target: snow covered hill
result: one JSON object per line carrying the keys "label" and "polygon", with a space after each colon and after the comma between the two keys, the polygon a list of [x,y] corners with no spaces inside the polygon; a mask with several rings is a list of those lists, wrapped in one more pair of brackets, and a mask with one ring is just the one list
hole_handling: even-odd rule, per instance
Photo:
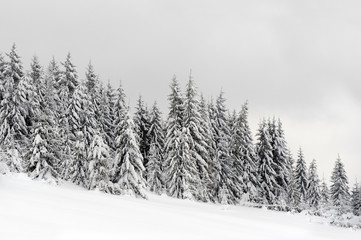
{"label": "snow covered hill", "polygon": [[116,196],[88,190],[66,183],[59,186],[54,186],[44,182],[30,180],[24,175],[0,175],[0,239],[4,240],[21,239],[47,240],[60,239],[102,239],[106,240],[117,239],[210,239],[224,240],[231,239],[327,239],[361,239],[361,230],[355,230],[335,227],[324,224],[317,218],[301,214],[294,214],[237,206],[224,207],[220,205],[198,203],[185,200],[172,199],[166,196],[158,196],[148,193],[149,200],[138,199],[128,196]]}

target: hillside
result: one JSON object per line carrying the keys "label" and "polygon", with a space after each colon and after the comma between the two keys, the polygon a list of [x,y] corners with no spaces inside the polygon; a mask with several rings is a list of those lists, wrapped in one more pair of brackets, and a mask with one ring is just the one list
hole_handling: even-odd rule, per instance
{"label": "hillside", "polygon": [[95,191],[88,191],[68,183],[57,186],[39,181],[31,181],[25,175],[0,175],[0,233],[1,239],[32,239],[36,240],[71,239],[179,239],[290,239],[360,239],[361,231],[336,227],[321,223],[320,219],[302,214],[294,214],[237,206],[226,206],[198,203],[186,200],[173,199],[166,196],[158,196],[148,193],[149,200],[138,199],[128,196],[114,196]]}

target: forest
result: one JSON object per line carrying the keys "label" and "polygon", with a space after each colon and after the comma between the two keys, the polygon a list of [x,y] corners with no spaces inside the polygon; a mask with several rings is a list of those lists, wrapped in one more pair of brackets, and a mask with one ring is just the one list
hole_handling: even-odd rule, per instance
{"label": "forest", "polygon": [[54,59],[45,67],[40,65],[38,58],[34,56],[27,72],[24,67],[14,44],[10,52],[0,55],[0,132],[1,172],[25,173],[31,178],[57,183],[68,181],[90,190],[96,189],[111,194],[125,194],[146,199],[149,191],[175,198],[229,205],[243,204],[282,211],[300,212],[306,210],[315,215],[339,215],[346,214],[361,215],[361,185],[357,183],[351,188],[340,156],[336,156],[329,187],[326,180],[318,176],[316,159],[307,166],[301,147],[294,158],[288,147],[281,120],[273,118],[266,118],[260,122],[254,140],[248,123],[248,102],[244,103],[239,112],[229,110],[226,105],[226,99],[223,92],[208,102],[198,90],[191,74],[183,91],[175,75],[170,81],[170,92],[167,99],[169,108],[165,119],[156,102],[149,105],[139,98],[133,115],[126,101],[125,92],[121,84],[115,89],[109,84],[103,84],[90,63],[87,68],[84,80],[79,77],[69,52],[64,62],[59,63]]}

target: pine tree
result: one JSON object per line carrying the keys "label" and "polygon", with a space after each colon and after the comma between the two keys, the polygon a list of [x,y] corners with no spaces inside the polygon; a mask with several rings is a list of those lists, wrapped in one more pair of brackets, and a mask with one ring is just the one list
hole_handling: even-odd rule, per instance
{"label": "pine tree", "polygon": [[71,97],[73,94],[77,86],[79,85],[77,72],[75,66],[72,62],[70,53],[69,52],[64,63],[63,64],[64,68],[65,68],[63,80],[60,80],[64,82],[60,85],[64,85],[63,84],[67,86],[69,95]]}
{"label": "pine tree", "polygon": [[7,64],[2,54],[0,52],[0,103],[1,105],[1,101],[4,99],[5,89],[5,73],[7,66]]}
{"label": "pine tree", "polygon": [[83,132],[82,131],[78,131],[77,130],[75,138],[76,136],[75,142],[72,146],[73,148],[71,153],[72,155],[72,162],[68,164],[65,166],[67,169],[66,174],[68,175],[68,179],[72,182],[85,188],[89,188],[90,187],[89,178],[89,165],[87,153],[87,149]]}
{"label": "pine tree", "polygon": [[32,84],[36,85],[34,86],[39,86],[41,83],[42,73],[43,75],[42,69],[37,56],[34,56],[31,63],[31,68],[30,77],[32,81]]}
{"label": "pine tree", "polygon": [[275,204],[277,200],[276,192],[279,187],[276,180],[277,175],[276,171],[277,167],[276,163],[273,162],[273,156],[272,151],[271,138],[267,124],[265,120],[260,124],[257,135],[258,139],[256,146],[256,152],[258,157],[259,165],[259,169],[258,173],[260,180],[260,197],[261,201],[265,204],[271,204],[269,205]]}
{"label": "pine tree", "polygon": [[[216,157],[215,144],[214,138],[212,130],[212,124],[210,118],[209,110],[209,106],[206,102],[203,96],[201,94],[200,105],[200,115],[202,120],[199,127],[204,137],[205,147],[205,151],[207,154],[207,160],[209,179],[209,183],[204,183],[207,189],[207,199],[213,202],[217,202],[217,196],[215,196],[214,191],[216,187],[218,182],[217,178],[219,175],[220,169],[220,165]],[[228,198],[226,195],[225,199],[227,200]]]}
{"label": "pine tree", "polygon": [[361,186],[356,182],[352,191],[351,201],[352,209],[353,214],[357,216],[361,216]]}
{"label": "pine tree", "polygon": [[307,196],[307,200],[310,206],[317,209],[321,201],[321,197],[320,186],[319,182],[320,182],[318,177],[317,170],[316,160],[312,160],[312,161],[309,167],[308,177]]}
{"label": "pine tree", "polygon": [[148,156],[150,145],[150,140],[148,135],[149,127],[150,129],[149,114],[147,108],[144,103],[141,96],[140,95],[137,102],[136,113],[135,111],[133,122],[134,120],[136,137],[139,147],[139,148],[143,157],[143,166],[146,166],[148,161]]}
{"label": "pine tree", "polygon": [[161,194],[164,188],[163,173],[163,156],[164,140],[164,136],[162,124],[161,114],[158,107],[156,103],[154,103],[150,117],[150,127],[148,133],[148,137],[150,138],[150,142],[149,159],[148,163],[146,167],[147,179],[149,189],[157,194]]}
{"label": "pine tree", "polygon": [[104,139],[108,146],[110,147],[111,151],[115,151],[115,140],[114,131],[115,125],[114,127],[115,113],[114,114],[115,99],[116,97],[113,89],[109,83],[108,83],[107,87],[103,92],[101,101],[102,109],[102,116],[101,123],[104,134]]}
{"label": "pine tree", "polygon": [[88,187],[91,190],[97,188],[102,191],[107,191],[108,184],[109,180],[108,175],[109,177],[109,147],[105,144],[98,130],[94,136],[89,148],[88,155],[88,163],[89,161],[88,174],[89,178]]}
{"label": "pine tree", "polygon": [[5,72],[5,77],[10,77],[12,80],[15,87],[19,84],[20,80],[22,79],[24,75],[23,66],[20,58],[17,52],[15,43],[12,47],[12,48],[9,54],[7,54],[10,60],[7,64],[7,66]]}
{"label": "pine tree", "polygon": [[301,205],[301,207],[306,203],[307,197],[307,187],[308,185],[307,178],[308,180],[307,175],[306,165],[303,154],[301,147],[299,150],[298,157],[296,164],[295,174],[297,189],[300,195],[298,201]]}
{"label": "pine tree", "polygon": [[234,158],[234,169],[236,169],[238,187],[242,190],[243,198],[244,200],[257,201],[258,196],[258,192],[259,182],[257,174],[257,157],[254,149],[253,142],[250,129],[248,123],[248,101],[242,107],[241,112],[235,118],[233,121],[232,138],[231,144],[232,154]]}
{"label": "pine tree", "polygon": [[219,169],[216,178],[216,183],[214,196],[216,196],[218,202],[225,199],[228,204],[234,204],[238,202],[240,195],[240,190],[237,186],[235,179],[236,177],[232,169],[233,163],[230,152],[230,131],[228,123],[228,120],[226,116],[227,110],[225,106],[225,99],[223,96],[223,92],[221,92],[216,101],[215,107],[211,102],[210,107],[210,116],[212,127],[212,132],[214,139],[215,158],[219,165]]}
{"label": "pine tree", "polygon": [[320,191],[321,200],[320,202],[322,205],[324,207],[328,205],[330,200],[329,191],[329,190],[325,181],[323,177],[323,179],[321,184]]}
{"label": "pine tree", "polygon": [[184,113],[185,115],[184,101],[176,78],[174,77],[171,84],[171,94],[169,95],[170,107],[166,129],[166,138],[164,152],[165,150],[164,171],[164,178],[168,195],[172,197],[187,199],[199,199],[199,193],[197,188],[200,180],[196,164],[190,157],[189,146],[190,137],[189,129],[184,127]]}
{"label": "pine tree", "polygon": [[124,115],[120,118],[120,121],[116,127],[117,128],[116,132],[120,134],[116,136],[116,150],[114,162],[111,173],[113,186],[112,192],[117,194],[121,193],[133,195],[141,197],[146,198],[144,190],[146,183],[143,177],[143,173],[145,169],[142,162],[143,160],[136,139],[134,131],[134,123],[129,113],[129,109],[123,109],[120,114]]}
{"label": "pine tree", "polygon": [[[111,118],[113,118],[113,124],[112,124],[114,129],[112,134],[114,139],[121,134],[122,130],[122,129],[119,128],[120,124],[124,119],[124,111],[126,108],[125,100],[126,98],[122,85],[120,84],[116,91],[114,105],[111,110],[112,113]],[[113,144],[113,150],[116,151],[116,144]]]}
{"label": "pine tree", "polygon": [[269,130],[271,137],[272,153],[273,157],[273,161],[277,166],[275,170],[277,175],[276,180],[279,187],[277,190],[276,194],[279,202],[284,202],[287,198],[287,192],[290,186],[290,176],[292,169],[290,162],[289,163],[288,149],[283,130],[281,122],[279,118],[277,124],[275,119],[268,121]]}
{"label": "pine tree", "polygon": [[199,200],[205,201],[209,201],[208,190],[207,185],[210,181],[210,173],[209,168],[210,158],[208,150],[209,148],[206,141],[206,131],[204,128],[205,126],[201,123],[204,121],[201,116],[200,111],[200,103],[198,99],[198,94],[191,75],[190,74],[186,89],[184,123],[184,127],[187,128],[190,134],[189,142],[188,142],[190,154],[191,161],[195,161],[199,175],[200,180],[198,188],[199,190]]}
{"label": "pine tree", "polygon": [[26,156],[28,162],[27,171],[30,177],[34,179],[38,178],[57,182],[59,175],[57,171],[59,163],[59,157],[58,152],[54,150],[57,148],[57,144],[53,138],[56,133],[53,128],[51,120],[47,115],[43,114],[42,116],[38,116],[38,121],[36,124],[34,132],[32,138],[32,146]]}
{"label": "pine tree", "polygon": [[346,173],[344,169],[344,165],[341,161],[341,159],[339,155],[335,163],[335,166],[332,173],[331,180],[332,183],[330,189],[330,195],[333,205],[342,211],[349,203],[350,194],[349,193],[348,181]]}
{"label": "pine tree", "polygon": [[[63,173],[63,178],[67,180],[70,178],[70,174],[74,176],[82,173],[66,172],[69,171],[74,171],[74,169],[80,169],[76,166],[87,166],[87,163],[79,163],[79,161],[84,161],[83,157],[78,158],[74,158],[75,155],[83,155],[87,156],[89,154],[88,149],[94,138],[95,132],[97,128],[93,110],[90,106],[91,102],[89,101],[89,97],[86,93],[86,88],[84,84],[80,84],[76,89],[74,93],[69,106],[66,113],[66,121],[67,125],[64,126],[65,130],[65,141],[66,146],[63,152],[65,159],[63,163],[63,168],[67,171]],[[85,144],[84,153],[79,153],[80,148],[75,148],[75,146],[79,140],[77,140],[77,136],[81,130],[84,143]],[[73,176],[72,181],[76,181]]]}

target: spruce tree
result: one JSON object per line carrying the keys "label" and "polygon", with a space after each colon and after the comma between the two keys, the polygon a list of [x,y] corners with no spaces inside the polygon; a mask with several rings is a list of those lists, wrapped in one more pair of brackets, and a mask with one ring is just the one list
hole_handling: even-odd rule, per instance
{"label": "spruce tree", "polygon": [[309,167],[308,178],[307,195],[307,199],[309,206],[317,209],[321,201],[321,196],[319,180],[317,172],[317,168],[316,161],[317,160],[313,159]]}
{"label": "spruce tree", "polygon": [[5,73],[7,66],[7,64],[2,54],[0,52],[0,103],[1,105],[1,101],[4,99],[5,89]]}
{"label": "spruce tree", "polygon": [[88,189],[91,190],[97,188],[101,191],[107,191],[108,184],[109,180],[108,175],[109,177],[109,148],[104,141],[100,134],[98,130],[94,135],[93,139],[90,145],[88,152],[88,160],[89,164],[88,169],[88,178],[89,176]]}
{"label": "spruce tree", "polygon": [[75,134],[75,142],[72,146],[71,157],[72,162],[64,166],[66,168],[66,175],[68,175],[68,179],[72,182],[85,188],[89,188],[90,187],[89,178],[89,165],[87,153],[87,148],[83,132],[78,130]]}
{"label": "spruce tree", "polygon": [[16,46],[17,45],[13,44],[12,48],[9,54],[7,54],[10,60],[7,64],[6,70],[5,73],[5,77],[10,77],[12,80],[15,87],[19,84],[20,80],[23,78],[24,74],[23,67],[20,57],[17,52]]}
{"label": "spruce tree", "polygon": [[150,140],[148,134],[149,129],[150,127],[150,123],[149,114],[146,106],[140,95],[137,102],[136,111],[134,115],[134,121],[135,127],[136,137],[139,147],[140,150],[143,157],[143,166],[146,166],[148,161],[148,156],[150,145]]}
{"label": "spruce tree", "polygon": [[234,157],[234,169],[236,169],[236,177],[237,183],[242,191],[243,196],[242,197],[244,200],[257,201],[258,196],[258,192],[259,182],[257,174],[257,157],[254,149],[253,142],[250,129],[248,123],[248,101],[242,107],[241,111],[235,119],[233,123],[232,138],[231,146],[232,152],[232,157]]}
{"label": "spruce tree", "polygon": [[[204,137],[205,147],[205,151],[207,154],[207,161],[209,178],[209,182],[204,183],[207,190],[207,197],[210,201],[215,202],[218,200],[216,194],[215,196],[214,190],[218,184],[217,183],[220,170],[220,166],[219,162],[216,157],[215,144],[212,128],[212,124],[210,118],[209,107],[204,98],[201,94],[200,103],[200,115],[202,120],[199,127]],[[228,197],[224,198],[228,200]]]}
{"label": "spruce tree", "polygon": [[256,146],[256,152],[258,157],[259,165],[258,169],[258,174],[260,181],[260,198],[262,203],[271,205],[276,203],[277,199],[275,198],[277,197],[276,193],[279,188],[276,179],[277,175],[276,171],[277,167],[276,163],[273,160],[273,155],[272,151],[271,138],[267,124],[265,120],[260,123],[257,135],[258,139]]}
{"label": "spruce tree", "polygon": [[290,186],[290,176],[292,169],[291,165],[289,161],[288,149],[284,134],[283,127],[279,118],[277,123],[275,119],[268,121],[269,130],[271,137],[273,160],[276,165],[277,166],[275,170],[277,175],[276,180],[279,187],[277,190],[276,194],[279,202],[284,202],[287,198],[287,193]]}
{"label": "spruce tree", "polygon": [[111,173],[113,186],[111,190],[113,193],[118,194],[120,193],[133,195],[141,197],[146,199],[146,195],[144,191],[146,184],[143,175],[145,169],[143,165],[143,161],[135,135],[134,130],[134,123],[129,113],[129,109],[123,109],[121,113],[120,121],[116,127],[118,135],[116,135],[116,150],[115,157]]}
{"label": "spruce tree", "polygon": [[324,177],[321,184],[320,191],[321,200],[320,202],[322,205],[324,207],[328,205],[330,200],[329,191],[328,187],[324,179]]}
{"label": "spruce tree", "polygon": [[198,99],[198,94],[192,77],[190,74],[189,80],[186,87],[185,102],[184,127],[187,128],[190,134],[189,142],[188,142],[190,154],[191,161],[195,161],[199,175],[200,180],[198,188],[199,190],[199,200],[205,201],[209,200],[207,184],[211,181],[210,178],[210,172],[209,168],[210,160],[209,151],[208,153],[209,146],[207,145],[205,127],[202,123],[204,121],[201,116],[200,111],[200,103]]}
{"label": "spruce tree", "polygon": [[352,211],[354,215],[359,216],[361,216],[361,186],[356,182],[352,191],[351,200]]}
{"label": "spruce tree", "polygon": [[28,162],[27,167],[27,171],[30,177],[34,179],[36,178],[48,180],[57,182],[59,178],[58,168],[60,159],[59,152],[56,151],[58,143],[53,140],[57,139],[56,132],[53,125],[53,120],[50,116],[43,112],[42,115],[37,117],[37,122],[33,133],[31,138],[32,142],[32,146],[26,156]]}
{"label": "spruce tree", "polygon": [[189,145],[190,137],[189,129],[184,127],[184,116],[185,112],[184,105],[184,101],[176,78],[174,77],[171,84],[171,93],[169,96],[170,108],[166,129],[166,138],[164,152],[165,150],[164,171],[164,178],[168,195],[172,197],[187,199],[200,199],[199,193],[197,188],[200,181],[196,163],[190,158]]}
{"label": "spruce tree", "polygon": [[62,80],[60,80],[64,82],[62,84],[66,85],[68,89],[69,96],[72,96],[76,88],[79,84],[78,79],[78,77],[75,65],[72,62],[70,53],[69,52],[63,65],[65,69],[64,72],[64,76]]}
{"label": "spruce tree", "polygon": [[332,173],[331,180],[332,183],[330,189],[330,197],[333,204],[333,205],[341,211],[349,204],[350,197],[348,183],[348,179],[342,162],[340,157],[339,155],[335,163],[335,166]]}
{"label": "spruce tree", "polygon": [[161,116],[161,113],[156,103],[154,103],[150,116],[150,127],[148,133],[148,137],[150,138],[150,142],[149,159],[148,163],[146,167],[147,179],[149,189],[157,194],[161,194],[164,188],[163,171],[163,157],[164,139],[164,135]]}
{"label": "spruce tree", "polygon": [[214,189],[214,196],[216,196],[218,202],[225,201],[229,204],[233,204],[237,203],[240,197],[240,190],[237,186],[235,178],[236,178],[235,174],[232,168],[233,164],[230,151],[230,131],[226,115],[227,111],[225,104],[225,99],[222,91],[216,101],[216,105],[210,104],[210,116],[212,127],[212,132],[214,139],[215,158],[219,165],[219,169],[216,178],[216,185]]}
{"label": "spruce tree", "polygon": [[308,180],[307,174],[306,165],[303,153],[301,148],[300,148],[298,153],[298,157],[296,163],[295,175],[296,181],[297,189],[300,195],[299,196],[298,202],[301,204],[301,207],[304,207],[305,202],[306,204],[307,196],[307,189],[308,183],[307,178]]}

